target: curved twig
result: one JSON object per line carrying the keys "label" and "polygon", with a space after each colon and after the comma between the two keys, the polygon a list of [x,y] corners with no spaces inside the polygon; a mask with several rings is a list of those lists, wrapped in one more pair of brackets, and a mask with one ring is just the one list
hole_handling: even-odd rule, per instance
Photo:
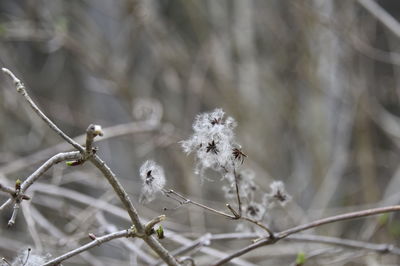
{"label": "curved twig", "polygon": [[360,211],[352,212],[320,219],[312,222],[301,225],[282,231],[278,233],[274,234],[274,238],[267,237],[255,243],[243,248],[224,258],[216,262],[213,266],[223,265],[233,259],[249,252],[260,247],[267,245],[273,244],[280,240],[285,238],[293,234],[312,228],[318,227],[326,224],[358,218],[385,213],[391,212],[400,211],[400,205],[395,205],[393,206],[376,208]]}

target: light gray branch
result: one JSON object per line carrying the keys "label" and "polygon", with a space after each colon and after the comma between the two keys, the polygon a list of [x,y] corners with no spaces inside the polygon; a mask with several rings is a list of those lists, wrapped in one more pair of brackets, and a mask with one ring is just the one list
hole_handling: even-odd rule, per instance
{"label": "light gray branch", "polygon": [[[116,176],[101,158],[95,154],[87,158],[101,171],[111,185],[130,216],[132,222],[136,229],[138,234],[143,234],[146,229],[140,220],[139,216],[128,195],[119,181]],[[79,154],[79,158],[86,153],[86,149],[68,136],[60,129],[40,110],[27,93],[24,85],[11,71],[2,67],[2,71],[12,79],[16,87],[18,92],[22,94],[31,107],[48,126],[69,143],[76,148],[80,152],[72,152],[74,155]],[[178,262],[168,252],[154,237],[144,234],[142,238],[168,265],[179,266]],[[46,163],[33,173],[21,186],[21,191],[23,192],[45,171],[53,165],[51,164],[47,166]],[[37,177],[34,173],[38,173]]]}
{"label": "light gray branch", "polygon": [[333,216],[321,219],[285,230],[278,233],[273,234],[273,237],[269,236],[255,243],[243,248],[220,260],[216,262],[213,266],[223,265],[228,262],[234,258],[238,257],[260,247],[273,244],[280,240],[285,238],[293,234],[298,233],[305,230],[317,227],[327,224],[336,222],[359,218],[385,213],[400,211],[400,205],[395,205],[393,206],[383,207],[365,210],[347,213]]}
{"label": "light gray branch", "polygon": [[[23,195],[26,190],[36,181],[49,169],[54,165],[60,162],[67,160],[77,159],[81,157],[80,152],[70,152],[60,153],[55,155],[49,159],[43,164],[35,171],[21,184],[21,188],[20,195]],[[12,215],[8,223],[8,226],[11,226],[15,224],[15,221],[19,207],[20,202],[15,202]],[[14,197],[10,197],[0,208],[0,211],[12,203],[15,199]]]}
{"label": "light gray branch", "polygon": [[84,151],[83,147],[68,136],[51,121],[39,108],[30,97],[26,90],[26,89],[23,83],[9,70],[5,68],[2,68],[2,71],[6,74],[12,79],[17,90],[20,94],[24,96],[25,100],[28,102],[31,107],[40,118],[54,131],[61,137],[69,143],[79,151],[84,153]]}
{"label": "light gray branch", "polygon": [[3,186],[0,182],[0,191],[3,191],[4,192],[12,195],[15,191],[16,190],[12,188],[4,185]]}
{"label": "light gray branch", "polygon": [[391,31],[398,37],[400,37],[400,24],[397,20],[378,4],[375,1],[371,0],[358,0],[359,3],[369,12],[374,16]]}
{"label": "light gray branch", "polygon": [[[141,222],[137,212],[130,199],[128,195],[118,180],[116,176],[111,170],[99,156],[95,154],[91,157],[89,159],[103,174],[106,178],[120,199],[122,203],[127,211],[132,221],[138,232],[143,235],[145,228]],[[146,236],[142,238],[168,265],[172,265],[177,266],[179,265],[175,259],[154,237],[150,236]]]}
{"label": "light gray branch", "polygon": [[112,233],[111,233],[101,237],[97,237],[91,242],[78,248],[64,254],[63,255],[53,259],[50,261],[42,265],[43,266],[57,265],[63,261],[74,256],[92,248],[96,246],[98,246],[106,242],[119,238],[128,237],[132,236],[132,231],[128,230],[124,230]]}

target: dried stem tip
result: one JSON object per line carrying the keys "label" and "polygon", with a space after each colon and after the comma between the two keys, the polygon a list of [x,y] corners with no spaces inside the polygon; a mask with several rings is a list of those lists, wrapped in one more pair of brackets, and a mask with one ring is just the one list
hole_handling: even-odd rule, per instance
{"label": "dried stem tip", "polygon": [[6,68],[2,68],[2,71],[9,76],[10,76],[10,77],[13,81],[16,87],[18,92],[21,93],[25,90],[25,86],[24,85],[10,70]]}
{"label": "dried stem tip", "polygon": [[102,127],[100,125],[90,124],[87,130],[88,137],[90,135],[91,137],[102,136],[103,136],[103,134]]}

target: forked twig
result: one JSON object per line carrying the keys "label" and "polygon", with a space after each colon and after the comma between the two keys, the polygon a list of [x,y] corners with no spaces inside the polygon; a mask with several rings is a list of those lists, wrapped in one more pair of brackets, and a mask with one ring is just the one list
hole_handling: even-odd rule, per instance
{"label": "forked twig", "polygon": [[[116,176],[102,159],[94,153],[92,156],[87,157],[86,149],[67,135],[52,122],[39,108],[30,97],[26,91],[24,84],[9,70],[5,68],[1,70],[12,79],[19,93],[22,94],[31,107],[47,125],[65,140],[77,149],[80,157],[78,159],[88,159],[101,171],[115,191],[127,211],[138,234],[143,234],[145,229],[145,227],[140,220],[139,216],[128,195]],[[154,237],[144,234],[142,239],[169,265],[179,266],[179,265],[175,258],[168,253],[168,252]],[[32,182],[26,183],[31,184],[37,179],[32,179]],[[24,186],[21,190],[24,191]],[[29,177],[26,181],[28,182]],[[26,188],[30,186],[26,186]]]}

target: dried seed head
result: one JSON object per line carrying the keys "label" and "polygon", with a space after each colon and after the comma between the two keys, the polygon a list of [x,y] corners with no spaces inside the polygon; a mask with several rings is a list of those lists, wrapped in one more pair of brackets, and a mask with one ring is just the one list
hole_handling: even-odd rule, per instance
{"label": "dried seed head", "polygon": [[[234,134],[233,130],[236,125],[236,123],[233,118],[229,117],[225,119],[224,117],[225,113],[222,109],[216,109],[212,112],[199,114],[196,118],[193,124],[193,135],[187,140],[181,142],[184,151],[187,153],[195,152],[196,154],[197,167],[195,172],[199,174],[203,173],[205,169],[210,168],[214,170],[223,173],[229,170],[236,166],[235,157],[232,150],[238,146],[234,141]],[[242,161],[243,155],[239,154],[236,156],[237,161]]]}
{"label": "dried seed head", "polygon": [[148,160],[141,166],[140,171],[140,175],[143,182],[142,192],[140,198],[140,202],[146,203],[152,201],[155,197],[156,193],[160,192],[164,187],[166,182],[163,168],[155,163],[154,161]]}
{"label": "dried seed head", "polygon": [[271,191],[264,196],[264,203],[270,205],[268,206],[273,207],[277,204],[284,206],[290,201],[291,201],[292,197],[287,193],[283,182],[281,181],[275,181],[270,184],[270,187]]}
{"label": "dried seed head", "polygon": [[262,220],[263,217],[265,213],[266,209],[263,205],[255,202],[252,202],[247,205],[243,206],[243,209],[247,217],[258,221]]}

